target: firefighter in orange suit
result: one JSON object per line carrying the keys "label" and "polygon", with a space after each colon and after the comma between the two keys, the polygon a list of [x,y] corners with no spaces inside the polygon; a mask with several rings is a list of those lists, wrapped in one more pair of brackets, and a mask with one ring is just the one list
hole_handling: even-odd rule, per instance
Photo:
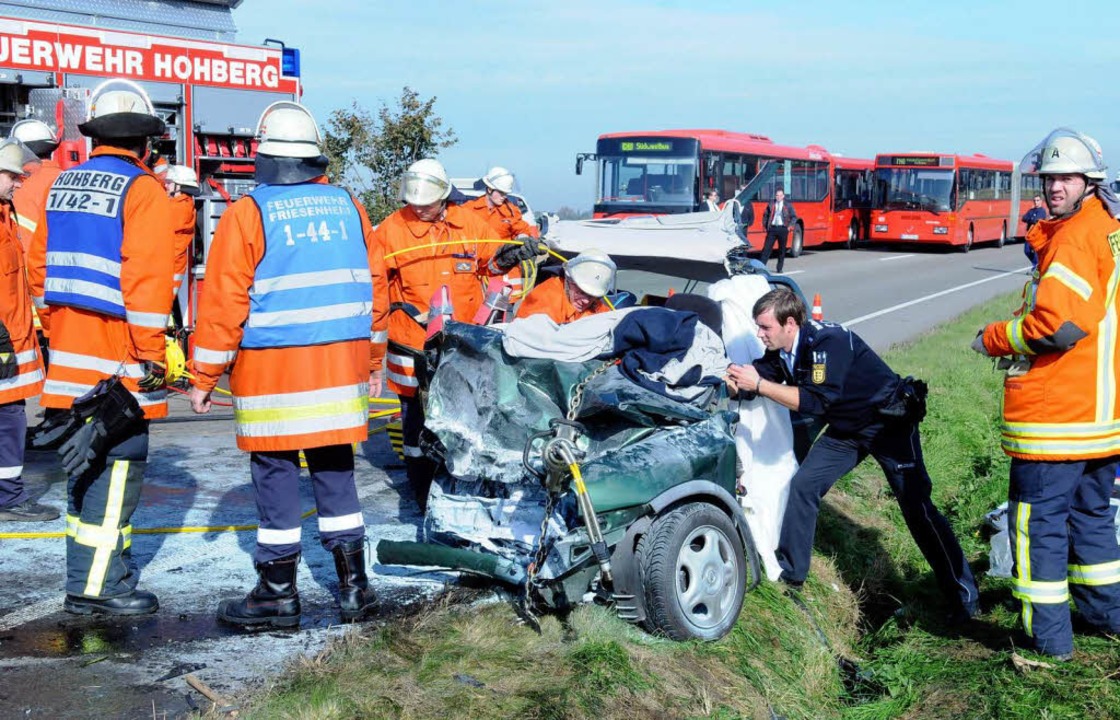
{"label": "firefighter in orange suit", "polygon": [[1069,601],[1071,594],[1086,621],[1108,633],[1120,635],[1120,554],[1109,500],[1120,461],[1120,345],[1115,341],[1120,330],[1120,224],[1114,216],[1117,199],[1102,188],[1107,173],[1099,147],[1090,137],[1064,128],[1054,131],[1024,160],[1025,170],[1040,174],[1051,218],[1037,222],[1026,238],[1039,257],[1023,309],[1013,320],[989,324],[973,342],[973,349],[987,356],[1020,356],[1004,382],[1002,446],[1011,459],[1008,521],[1014,562],[1014,595],[1021,601],[1023,627],[1038,651],[1062,660],[1072,657],[1073,639]]}
{"label": "firefighter in orange suit", "polygon": [[[493,232],[472,210],[446,203],[451,187],[443,166],[435,159],[422,159],[412,164],[401,178],[401,199],[407,204],[386,218],[373,233],[384,253],[390,304],[388,331],[387,375],[388,387],[400,397],[406,471],[422,513],[425,509],[435,465],[422,454],[418,442],[425,417],[418,389],[415,364],[420,360],[426,333],[424,325],[430,316],[445,315],[461,322],[471,322],[483,301],[483,277],[501,275],[522,261],[535,259],[540,249],[536,240],[530,237],[524,244],[499,246],[472,242],[490,236]],[[429,307],[430,300],[442,285],[448,287],[450,307]]]}
{"label": "firefighter in orange suit", "polygon": [[[141,615],[158,610],[156,595],[136,588],[140,576],[131,556],[131,516],[139,500],[148,450],[148,420],[167,416],[164,334],[170,309],[173,259],[169,201],[161,184],[145,165],[151,138],[166,131],[143,90],[127,80],[111,80],[96,88],[91,97],[90,119],[78,128],[94,142],[90,160],[60,174],[49,193],[44,219],[38,224],[29,249],[29,276],[32,298],[37,307],[50,307],[51,360],[40,404],[49,409],[66,409],[104,380],[118,375],[144,418],[106,447],[89,436],[91,457],[70,471],[67,522],[67,569],[65,611],[78,614]],[[87,422],[87,432],[98,429]]]}
{"label": "firefighter in orange suit", "polygon": [[25,248],[30,241],[42,216],[47,195],[53,183],[61,172],[60,166],[51,158],[59,145],[59,140],[55,132],[51,127],[39,120],[27,119],[16,123],[11,130],[11,137],[20,141],[33,152],[37,159],[30,168],[30,175],[14,193],[12,200],[16,212],[18,223],[23,230],[21,238]]}
{"label": "firefighter in orange suit", "polygon": [[299,450],[306,455],[317,508],[319,539],[334,557],[339,583],[342,620],[360,620],[376,602],[366,574],[365,525],[355,485],[353,444],[367,439],[369,397],[380,395],[388,305],[380,246],[372,240],[372,229],[364,211],[346,191],[328,184],[318,125],[304,106],[284,100],[268,107],[260,117],[255,174],[259,186],[223,213],[210,248],[195,337],[192,407],[197,413],[209,412],[211,392],[229,364],[238,447],[251,453],[250,466],[260,519],[254,558],[259,584],[243,599],[221,601],[218,618],[233,625],[297,626],[302,615],[296,580],[301,551],[300,474]]}
{"label": "firefighter in orange suit", "polygon": [[[524,236],[539,238],[541,233],[538,227],[525,221],[517,205],[508,198],[515,188],[515,176],[504,167],[495,166],[481,179],[487,191],[485,195],[464,204],[463,207],[470,209],[486,222],[490,229],[490,237],[496,239],[515,239]],[[511,287],[509,301],[514,304],[523,298],[523,280],[520,266],[515,266],[503,276],[504,281]]]}
{"label": "firefighter in orange suit", "polygon": [[23,248],[18,237],[18,230],[12,210],[12,195],[24,176],[24,165],[30,151],[14,139],[0,143],[0,423],[0,521],[47,521],[56,519],[60,514],[56,509],[36,503],[27,495],[22,478],[26,428],[25,400],[41,392],[44,376],[37,339],[33,327],[31,299],[27,283]]}
{"label": "firefighter in orange suit", "polygon": [[533,288],[521,303],[517,313],[519,317],[527,317],[534,314],[547,314],[558,325],[610,310],[604,299],[613,287],[616,271],[616,265],[606,253],[592,249],[581,253],[564,264],[561,275],[550,278]]}
{"label": "firefighter in orange suit", "polygon": [[[163,175],[165,188],[172,202],[175,231],[175,268],[173,293],[177,299],[182,283],[187,275],[190,252],[195,235],[197,217],[195,203],[195,199],[200,193],[198,178],[194,170],[184,165],[172,165]],[[182,309],[177,303],[173,308],[178,315],[178,325],[181,325]]]}

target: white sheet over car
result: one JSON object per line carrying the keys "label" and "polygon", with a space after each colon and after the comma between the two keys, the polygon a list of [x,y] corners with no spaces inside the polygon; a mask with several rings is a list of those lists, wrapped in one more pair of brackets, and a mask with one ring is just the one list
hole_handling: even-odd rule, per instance
{"label": "white sheet over car", "polygon": [[[769,580],[777,580],[781,572],[776,555],[781,526],[788,498],[790,482],[798,467],[793,448],[793,433],[789,410],[765,397],[747,401],[731,401],[732,409],[738,409],[740,419],[736,431],[736,447],[741,466],[739,485],[747,491],[741,498],[746,517]],[[723,337],[728,357],[736,364],[750,363],[762,356],[766,349],[757,335],[758,328],[753,319],[752,308],[756,300],[771,289],[765,277],[757,275],[738,275],[714,284],[708,290],[709,297],[721,303],[723,322]]]}

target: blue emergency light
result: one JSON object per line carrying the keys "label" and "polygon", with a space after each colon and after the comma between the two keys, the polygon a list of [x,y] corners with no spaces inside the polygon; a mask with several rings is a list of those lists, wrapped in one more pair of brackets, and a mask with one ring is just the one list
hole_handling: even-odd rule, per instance
{"label": "blue emergency light", "polygon": [[281,64],[282,74],[287,77],[300,77],[300,52],[298,48],[284,47],[282,50],[282,59]]}

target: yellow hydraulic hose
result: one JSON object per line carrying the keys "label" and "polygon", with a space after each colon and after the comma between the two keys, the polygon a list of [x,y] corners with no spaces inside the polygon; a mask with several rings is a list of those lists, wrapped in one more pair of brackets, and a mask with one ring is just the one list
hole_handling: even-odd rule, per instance
{"label": "yellow hydraulic hose", "polygon": [[[198,526],[170,527],[140,528],[133,529],[133,534],[145,535],[152,534],[174,534],[220,532],[238,532],[258,529],[258,524],[250,525]],[[18,532],[0,533],[0,539],[38,539],[61,538],[67,536],[63,530],[56,532]],[[318,511],[315,507],[301,515],[301,520],[309,517]]]}

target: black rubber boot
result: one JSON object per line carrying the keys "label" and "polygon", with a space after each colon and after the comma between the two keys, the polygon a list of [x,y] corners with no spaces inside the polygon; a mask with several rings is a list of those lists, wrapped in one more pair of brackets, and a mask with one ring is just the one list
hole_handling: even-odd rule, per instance
{"label": "black rubber boot", "polygon": [[339,580],[339,587],[341,614],[342,622],[354,622],[360,620],[373,609],[376,603],[376,596],[369,586],[365,566],[365,540],[361,539],[341,543],[332,549],[336,570]]}
{"label": "black rubber boot", "polygon": [[226,623],[241,626],[270,625],[276,627],[297,627],[300,621],[301,609],[296,582],[300,553],[291,556],[255,565],[259,578],[257,586],[242,600],[227,599],[221,602],[218,609],[218,618]]}
{"label": "black rubber boot", "polygon": [[82,615],[99,615],[126,616],[145,615],[155,613],[159,608],[158,599],[152,592],[137,589],[126,595],[106,598],[93,599],[74,595],[66,595],[64,602],[64,610],[68,613]]}

